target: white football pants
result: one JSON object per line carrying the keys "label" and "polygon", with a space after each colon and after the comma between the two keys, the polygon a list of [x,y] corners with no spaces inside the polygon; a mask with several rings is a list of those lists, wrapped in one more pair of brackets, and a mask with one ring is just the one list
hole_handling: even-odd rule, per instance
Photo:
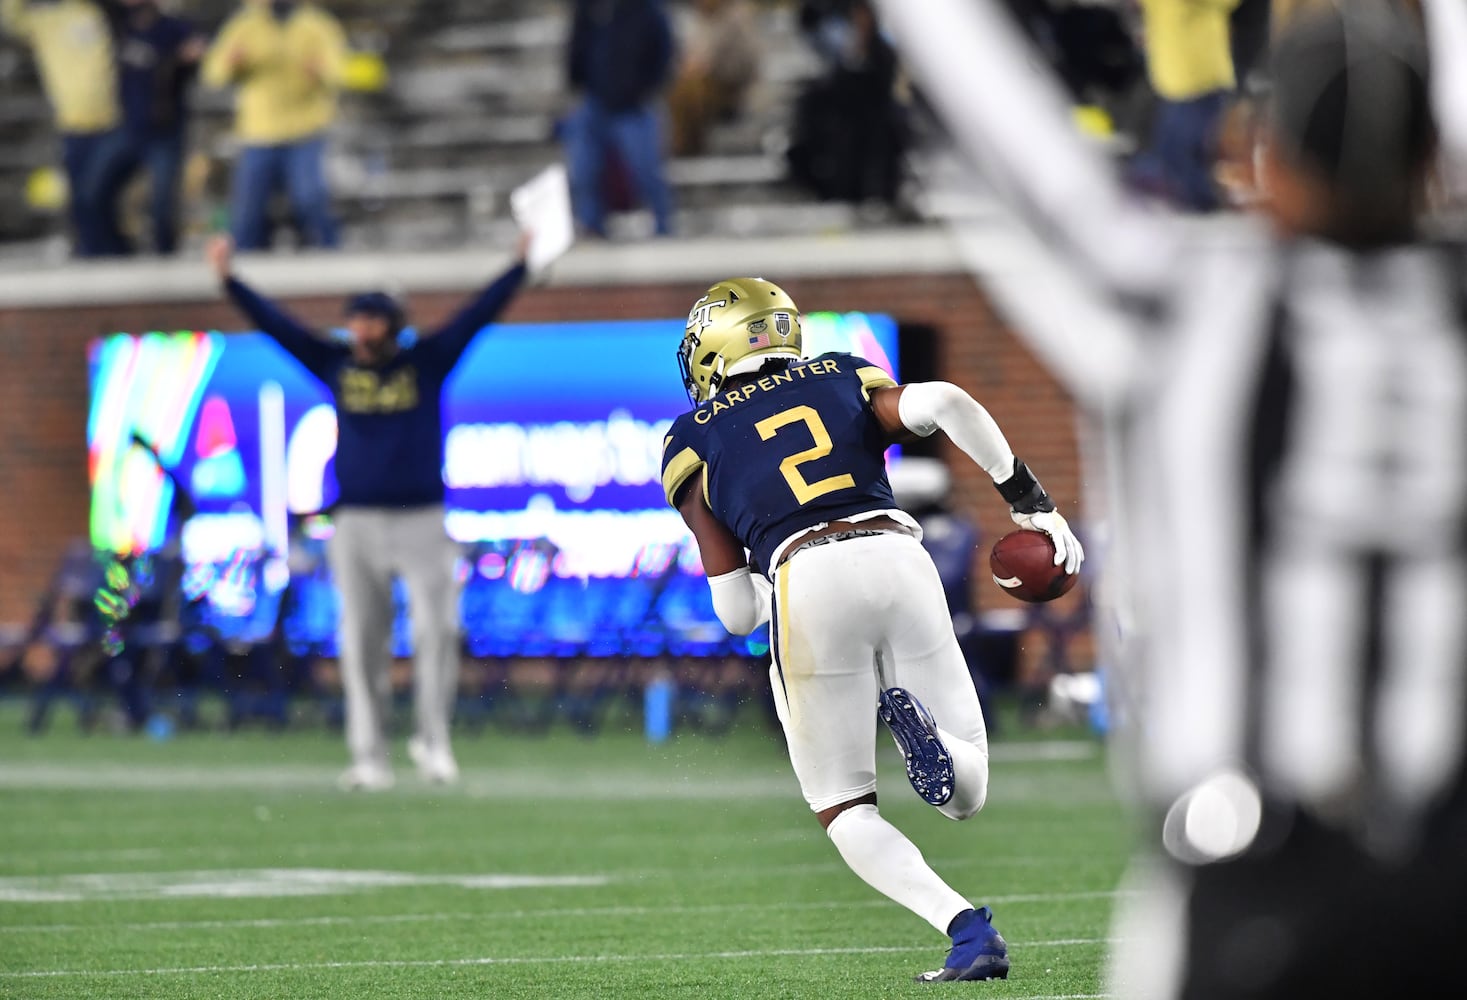
{"label": "white football pants", "polygon": [[807,803],[818,812],[876,791],[877,696],[885,687],[904,687],[929,709],[948,742],[960,741],[970,746],[953,748],[969,766],[959,768],[957,795],[965,804],[955,812],[942,810],[953,818],[964,818],[980,809],[987,792],[987,737],[978,697],[955,636],[938,572],[920,542],[904,534],[886,533],[809,546],[797,552],[775,572],[771,676],[777,711],[785,732],[792,764]]}

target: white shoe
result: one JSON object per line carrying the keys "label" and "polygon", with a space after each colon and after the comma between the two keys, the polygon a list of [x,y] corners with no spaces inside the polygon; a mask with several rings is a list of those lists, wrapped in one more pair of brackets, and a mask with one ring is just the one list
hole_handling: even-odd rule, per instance
{"label": "white shoe", "polygon": [[339,787],[344,791],[380,792],[390,789],[395,785],[395,778],[390,768],[379,764],[355,764],[340,775],[337,782]]}
{"label": "white shoe", "polygon": [[453,784],[459,781],[459,769],[451,750],[446,746],[439,748],[430,748],[420,737],[412,737],[407,744],[408,754],[424,780],[433,784]]}

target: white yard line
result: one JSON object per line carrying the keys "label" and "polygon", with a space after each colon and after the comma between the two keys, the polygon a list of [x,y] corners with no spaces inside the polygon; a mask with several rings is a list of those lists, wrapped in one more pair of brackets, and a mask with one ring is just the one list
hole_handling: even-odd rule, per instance
{"label": "white yard line", "polygon": [[[135,969],[0,971],[0,979],[190,975],[388,968],[395,969],[506,965],[579,964],[759,959],[777,957],[808,957],[842,955],[936,953],[933,947],[905,946],[750,950],[737,951],[525,957],[479,957],[420,960],[376,960],[174,967]],[[1019,943],[1016,948],[1060,947],[1111,943],[1110,938],[1078,938]],[[1053,996],[1046,998],[1033,997],[1029,1000],[1060,1000]]]}
{"label": "white yard line", "polygon": [[99,900],[207,898],[268,898],[335,895],[404,887],[441,886],[490,891],[532,888],[596,888],[609,884],[613,879],[602,874],[516,874],[496,873],[430,874],[383,870],[354,870],[323,868],[261,868],[253,869],[193,870],[158,872],[92,873],[0,878],[0,903],[90,902]]}
{"label": "white yard line", "polygon": [[[323,878],[310,887],[295,887],[299,874],[314,871],[333,872],[337,870],[309,864],[300,868],[274,869],[237,867],[231,870],[239,878],[272,871],[274,887],[268,892],[253,891],[221,892],[175,888],[163,893],[162,883],[225,877],[230,873],[177,870],[170,872],[95,872],[0,875],[0,903],[53,903],[88,902],[100,897],[141,899],[178,895],[206,896],[225,895],[267,896],[296,895],[340,895],[368,889],[392,889],[391,881],[431,880],[439,875],[418,876],[400,871],[385,881],[379,878],[370,884],[348,885]],[[701,872],[703,882],[723,884],[751,874],[791,878],[812,877],[848,870],[841,860],[763,864],[721,864]],[[688,868],[625,868],[547,877],[573,888],[594,888],[615,882],[673,879],[685,884],[689,876]],[[939,870],[981,869],[988,872],[1053,867],[1053,856],[999,855],[932,857],[928,861]],[[514,877],[468,873],[452,877],[467,883],[463,888],[540,888],[538,884],[515,885]],[[207,858],[226,862],[244,855],[256,856],[259,852],[230,850],[215,853],[187,851],[181,853],[195,859]],[[398,861],[405,850],[379,848],[361,853],[377,856],[393,854]],[[322,845],[322,852],[295,849],[287,852],[304,861],[312,854],[331,853]],[[155,880],[154,891],[142,891],[142,879]],[[135,892],[116,892],[123,883],[134,886]],[[497,879],[504,879],[504,884],[491,884]],[[0,925],[0,934],[9,929]]]}
{"label": "white yard line", "polygon": [[[77,849],[59,848],[27,850],[12,847],[4,862],[13,869],[5,877],[44,877],[36,868],[77,863],[152,861],[164,858],[221,861],[260,857],[261,851],[257,845],[189,845],[164,849],[146,848]],[[385,837],[381,840],[348,842],[302,842],[270,848],[271,858],[286,856],[303,860],[324,856],[339,860],[362,855],[400,859],[406,856],[450,852],[463,848],[463,837],[420,837],[406,843]],[[982,866],[992,868],[1053,866],[1054,854],[1030,855],[987,853],[981,856],[929,857],[929,863],[943,867]],[[780,844],[824,841],[813,820],[794,829],[761,832],[751,836],[715,838],[738,847],[766,847]],[[846,869],[842,861],[792,862],[779,865],[719,864],[713,871],[724,876],[753,871],[795,873]],[[612,873],[619,877],[686,876],[686,868],[669,869],[627,868]],[[96,826],[92,826],[91,835],[96,837]],[[32,870],[28,872],[21,870],[21,864]]]}
{"label": "white yard line", "polygon": [[[227,859],[260,854],[257,846],[236,845],[230,846],[195,844],[164,849],[151,847],[91,849],[81,848],[47,848],[35,850],[14,850],[7,861],[21,860],[33,866],[38,862],[85,862],[154,860],[165,857]],[[388,853],[383,844],[390,844],[390,853],[395,855],[431,853],[463,847],[463,838],[443,836],[439,837],[415,837],[409,844],[392,840],[340,842],[299,842],[272,848],[271,853],[302,858],[314,855],[330,855],[334,856]],[[706,832],[700,835],[700,844],[741,846],[798,843],[821,839],[819,828],[812,821],[795,827],[775,830],[762,830],[755,834]],[[94,839],[97,829],[94,824],[86,829]],[[622,838],[633,842],[632,834]],[[645,835],[638,841],[645,843]]]}
{"label": "white yard line", "polygon": [[[0,926],[0,935],[23,933],[91,933],[103,928],[109,931],[185,931],[215,929],[260,929],[483,920],[519,920],[630,916],[719,914],[737,912],[776,910],[812,910],[889,907],[895,905],[883,899],[848,901],[705,904],[688,906],[620,906],[471,911],[461,912],[415,913],[356,916],[344,915],[291,918],[271,918],[90,924],[64,923]],[[1089,891],[1082,892],[1020,894],[983,897],[984,904],[999,905],[1060,902],[1112,898],[1125,894],[1120,891]]]}

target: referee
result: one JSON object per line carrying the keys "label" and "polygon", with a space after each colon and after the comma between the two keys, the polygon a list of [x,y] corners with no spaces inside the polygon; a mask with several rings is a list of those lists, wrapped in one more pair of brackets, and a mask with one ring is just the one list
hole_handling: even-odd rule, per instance
{"label": "referee", "polygon": [[[1259,155],[1260,213],[1205,226],[1135,207],[1072,129],[1063,100],[991,0],[884,0],[882,7],[912,69],[966,153],[989,175],[1017,216],[1037,269],[982,263],[995,297],[1077,395],[1103,418],[1109,489],[1100,497],[1118,537],[1107,582],[1124,639],[1115,655],[1129,702],[1130,775],[1157,834],[1137,873],[1153,889],[1124,904],[1112,970],[1114,995],[1135,998],[1414,997],[1440,995],[1457,977],[1467,907],[1467,253],[1419,228],[1440,141],[1462,135],[1467,93],[1432,95],[1427,39],[1444,74],[1467,58],[1463,0],[1339,0],[1308,5],[1279,37],[1273,57],[1273,91]],[[959,235],[975,256],[994,243],[970,228]]]}
{"label": "referee", "polygon": [[328,559],[340,598],[339,645],[351,763],[338,782],[348,790],[382,791],[394,783],[383,732],[390,703],[389,656],[394,613],[392,578],[403,578],[410,604],[414,666],[415,731],[407,751],[424,779],[438,783],[456,782],[459,771],[448,739],[452,706],[456,697],[459,666],[458,590],[453,569],[457,551],[445,531],[441,404],[444,382],[476,334],[501,314],[525,279],[528,234],[523,234],[514,265],[475,296],[440,330],[403,345],[397,339],[406,322],[401,305],[387,293],[371,292],[351,297],[344,308],[350,342],[336,343],[319,336],[233,275],[231,240],[220,235],[209,244],[206,255],[227,296],[253,324],[276,341],[330,390],[337,410],[338,438],[334,467],[339,489]]}

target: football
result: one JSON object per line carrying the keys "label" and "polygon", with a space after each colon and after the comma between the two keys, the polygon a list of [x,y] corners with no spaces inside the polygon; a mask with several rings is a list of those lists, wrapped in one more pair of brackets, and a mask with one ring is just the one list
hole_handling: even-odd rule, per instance
{"label": "football", "polygon": [[1011,595],[1025,602],[1038,603],[1054,600],[1071,590],[1078,577],[1065,573],[1063,566],[1054,565],[1055,547],[1049,536],[1039,531],[1020,529],[1000,538],[993,547],[989,560],[994,582]]}

